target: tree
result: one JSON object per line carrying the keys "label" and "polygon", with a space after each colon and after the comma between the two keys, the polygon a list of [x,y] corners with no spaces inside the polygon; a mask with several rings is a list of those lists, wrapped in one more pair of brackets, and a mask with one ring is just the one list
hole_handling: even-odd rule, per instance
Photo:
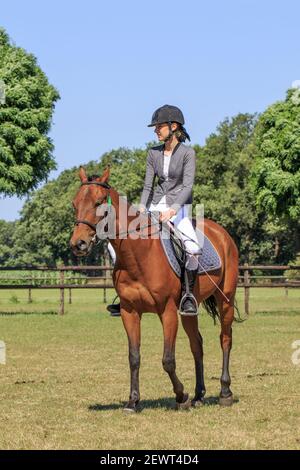
{"label": "tree", "polygon": [[[21,218],[16,223],[15,231],[13,235],[13,242],[14,240],[10,265],[40,265],[55,266],[58,264],[78,264],[71,251],[69,243],[74,225],[74,215],[72,205],[72,200],[79,186],[78,171],[77,167],[72,169],[63,171],[58,178],[45,184],[42,188],[35,191],[30,194],[21,211]],[[92,255],[88,260],[95,259]]]}
{"label": "tree", "polygon": [[100,172],[104,170],[108,164],[111,166],[110,184],[121,194],[126,195],[129,203],[139,203],[144,182],[146,165],[147,148],[153,144],[147,144],[146,149],[130,149],[122,147],[120,148],[104,154],[101,159]]}
{"label": "tree", "polygon": [[289,89],[285,101],[281,101],[272,105],[261,115],[256,128],[255,137],[257,149],[256,154],[256,163],[253,169],[253,183],[257,204],[260,209],[270,212],[273,215],[285,220],[290,219],[294,221],[300,221],[300,97],[297,89]]}
{"label": "tree", "polygon": [[[100,260],[103,254],[102,246],[95,247],[89,256],[79,261],[72,253],[69,244],[74,225],[74,212],[72,206],[72,200],[80,185],[78,174],[79,168],[74,167],[61,173],[58,178],[45,184],[41,189],[31,192],[21,211],[21,218],[16,223],[14,232],[12,237],[13,247],[10,253],[10,258],[6,260],[6,265],[43,265],[54,266],[58,264],[100,264]],[[91,161],[84,166],[88,175],[102,174],[107,165],[111,164],[111,173],[110,184],[121,194],[127,195],[129,203],[139,201],[145,173],[146,151],[140,149],[132,150],[121,148],[104,154],[99,162]]]}
{"label": "tree", "polygon": [[[240,262],[261,263],[275,262],[280,263],[288,263],[295,257],[295,250],[293,232],[296,222],[287,223],[265,211],[257,210],[256,197],[250,180],[257,150],[256,143],[254,139],[257,120],[257,115],[240,114],[230,119],[226,119],[218,126],[217,131],[209,136],[204,147],[195,146],[197,165],[194,192],[194,202],[205,204],[205,216],[218,222],[227,229],[237,243],[240,254]],[[78,168],[74,168],[61,173],[57,179],[49,182],[42,188],[31,192],[21,212],[21,219],[15,223],[10,251],[11,258],[6,260],[6,265],[15,264],[45,264],[51,266],[62,263],[67,264],[75,264],[80,261],[74,258],[69,246],[69,241],[74,227],[74,215],[71,202],[79,187]],[[101,175],[107,165],[111,166],[110,184],[121,194],[127,195],[129,204],[139,202],[144,182],[147,150],[151,143],[144,149],[135,149],[119,148],[106,153],[101,157],[99,162],[92,161],[84,165],[88,175]],[[102,253],[98,245],[82,263],[99,264]],[[0,229],[0,247],[7,244],[7,240],[2,242]]]}
{"label": "tree", "polygon": [[16,222],[8,222],[4,220],[0,220],[0,266],[10,265],[11,258],[13,246],[13,236],[15,228]]}
{"label": "tree", "polygon": [[0,28],[0,80],[5,89],[5,100],[0,101],[0,194],[22,196],[35,187],[46,178],[51,170],[57,168],[52,154],[53,146],[51,139],[47,135],[50,129],[53,110],[55,102],[59,99],[59,95],[55,88],[49,84],[47,77],[37,64],[36,58],[21,48],[15,46],[11,43],[7,34],[4,30]]}
{"label": "tree", "polygon": [[258,211],[269,214],[269,218],[276,221],[277,226],[283,226],[287,236],[287,244],[290,248],[290,261],[300,252],[300,89],[288,89],[285,100],[271,105],[260,117],[255,132],[255,162],[251,178],[251,182],[256,199]]}
{"label": "tree", "polygon": [[[205,216],[214,220],[227,229],[236,242],[239,249],[240,262],[260,263],[273,261],[282,262],[288,262],[293,252],[290,248],[289,237],[291,232],[285,225],[281,225],[270,219],[267,214],[257,210],[255,196],[249,181],[254,161],[254,153],[256,148],[253,141],[254,132],[258,116],[247,114],[239,114],[231,119],[226,118],[218,127],[216,132],[209,136],[204,147],[196,146],[197,164],[194,194],[195,204],[204,204]],[[282,249],[279,253],[276,249],[276,238],[280,241]]]}

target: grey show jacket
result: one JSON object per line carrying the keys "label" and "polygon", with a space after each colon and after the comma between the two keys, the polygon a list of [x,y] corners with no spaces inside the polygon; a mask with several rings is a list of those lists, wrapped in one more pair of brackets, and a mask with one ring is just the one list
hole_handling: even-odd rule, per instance
{"label": "grey show jacket", "polygon": [[[141,198],[141,204],[148,208],[151,203],[157,204],[165,194],[168,207],[172,207],[177,211],[183,204],[192,204],[192,191],[195,175],[195,152],[192,148],[180,142],[174,149],[170,161],[168,176],[166,179],[163,173],[164,144],[149,149],[147,157],[146,173],[145,178],[144,187]],[[154,190],[153,188],[156,175],[158,178],[158,183]]]}

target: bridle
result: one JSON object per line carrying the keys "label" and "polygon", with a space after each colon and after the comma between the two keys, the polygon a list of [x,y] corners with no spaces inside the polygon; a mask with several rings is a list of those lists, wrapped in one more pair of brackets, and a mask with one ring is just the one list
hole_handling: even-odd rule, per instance
{"label": "bridle", "polygon": [[[95,231],[95,234],[93,238],[91,239],[91,243],[96,243],[97,245],[100,241],[100,240],[97,235],[97,224],[93,224],[93,223],[87,220],[84,220],[78,219],[75,221],[75,225],[84,224],[88,226],[93,230]],[[103,183],[95,181],[89,181],[81,183],[81,186],[88,185],[95,185],[100,186],[108,190],[109,191],[111,187],[108,183]]]}
{"label": "bridle", "polygon": [[[95,234],[91,240],[92,245],[93,244],[99,244],[102,240],[103,242],[103,238],[100,239],[97,234],[97,225],[99,222],[96,224],[84,219],[83,220],[79,219],[75,220],[75,225],[84,224],[88,226],[93,230],[95,231]],[[81,182],[81,186],[86,185],[95,185],[100,186],[108,190],[107,198],[110,197],[109,191],[112,187],[107,183],[103,183],[95,181],[90,181],[82,183]],[[151,222],[144,226],[140,226],[140,230],[144,228],[150,227],[153,225],[160,225],[161,227],[161,222],[155,223]],[[118,234],[120,235],[129,234],[136,231],[136,229],[128,231],[126,231]],[[111,200],[110,198],[110,202],[111,204]]]}

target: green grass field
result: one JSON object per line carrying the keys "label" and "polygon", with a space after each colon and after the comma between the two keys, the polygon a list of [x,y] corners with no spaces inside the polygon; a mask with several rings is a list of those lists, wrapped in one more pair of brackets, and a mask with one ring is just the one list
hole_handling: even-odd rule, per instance
{"label": "green grass field", "polygon": [[[234,324],[231,363],[232,388],[236,400],[232,408],[221,408],[215,403],[220,390],[221,352],[219,344],[219,325],[215,326],[205,311],[201,307],[200,326],[204,340],[207,404],[201,408],[175,412],[171,383],[161,364],[163,346],[161,324],[154,314],[144,314],[142,325],[142,361],[140,377],[142,413],[128,416],[121,411],[129,393],[129,375],[127,340],[120,318],[112,318],[106,313],[101,290],[74,290],[72,305],[66,304],[66,314],[62,317],[57,315],[59,291],[33,291],[33,303],[27,304],[27,291],[1,290],[0,295],[0,340],[6,342],[7,365],[0,365],[0,449],[253,449],[300,449],[300,366],[292,363],[292,343],[300,338],[300,290],[290,289],[287,299],[283,289],[252,289],[250,297],[251,316],[242,324]],[[180,325],[177,343],[177,371],[188,392],[193,396],[194,384],[194,367],[186,336]],[[238,292],[238,304],[243,312],[243,291]]]}

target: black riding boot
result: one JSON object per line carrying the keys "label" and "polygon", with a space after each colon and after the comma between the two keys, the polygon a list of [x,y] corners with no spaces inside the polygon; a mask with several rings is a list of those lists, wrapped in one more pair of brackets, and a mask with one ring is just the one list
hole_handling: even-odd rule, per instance
{"label": "black riding boot", "polygon": [[193,294],[193,290],[197,277],[197,273],[198,269],[194,270],[190,270],[186,269],[185,272],[183,287],[182,296],[179,308],[181,315],[193,316],[198,315],[198,304],[196,299]]}

